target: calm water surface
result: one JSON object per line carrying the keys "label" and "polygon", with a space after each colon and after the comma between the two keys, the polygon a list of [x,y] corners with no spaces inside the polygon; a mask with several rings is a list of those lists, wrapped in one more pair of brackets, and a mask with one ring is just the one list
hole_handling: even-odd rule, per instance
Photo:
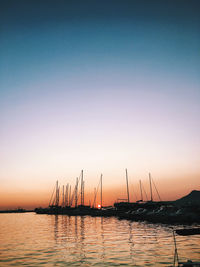
{"label": "calm water surface", "polygon": [[[42,265],[49,266],[149,266],[172,266],[174,249],[172,233],[170,226],[133,222],[118,219],[113,217],[109,218],[91,217],[87,216],[83,217],[77,217],[62,215],[39,215],[32,213],[26,213],[22,214],[0,214],[0,266],[23,266],[21,265],[36,266]],[[179,256],[182,260],[192,259],[193,260],[200,260],[200,236],[184,237],[178,236],[177,240]]]}

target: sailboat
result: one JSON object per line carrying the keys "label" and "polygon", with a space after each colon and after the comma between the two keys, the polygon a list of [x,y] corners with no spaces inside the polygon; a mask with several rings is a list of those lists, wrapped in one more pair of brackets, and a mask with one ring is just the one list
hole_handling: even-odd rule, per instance
{"label": "sailboat", "polygon": [[173,267],[200,267],[200,262],[194,262],[190,260],[183,262],[179,261],[178,252],[177,247],[175,234],[182,235],[182,236],[195,235],[200,234],[200,228],[195,227],[193,228],[185,228],[174,230],[173,231],[174,245],[175,249],[174,254],[174,258]]}

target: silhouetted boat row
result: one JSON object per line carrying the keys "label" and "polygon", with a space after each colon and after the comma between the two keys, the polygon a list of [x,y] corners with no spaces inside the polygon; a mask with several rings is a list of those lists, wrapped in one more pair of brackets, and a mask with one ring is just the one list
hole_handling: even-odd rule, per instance
{"label": "silhouetted boat row", "polygon": [[[171,202],[161,201],[160,196],[153,180],[149,174],[150,191],[151,195],[149,201],[144,202],[143,199],[142,185],[140,180],[141,200],[133,203],[129,201],[129,196],[128,173],[126,168],[126,176],[127,198],[122,202],[114,203],[115,206],[103,207],[102,186],[102,174],[101,174],[99,183],[94,193],[94,201],[92,206],[84,204],[84,189],[85,183],[83,177],[83,169],[78,179],[76,177],[76,183],[73,192],[71,192],[71,187],[68,183],[66,187],[63,186],[62,195],[60,193],[60,187],[57,182],[49,203],[49,207],[45,208],[36,208],[35,212],[39,214],[58,214],[76,216],[82,216],[86,215],[95,216],[104,216],[108,217],[112,216],[116,216],[120,219],[125,219],[135,221],[147,221],[155,223],[179,224],[191,224],[195,222],[200,223],[200,205],[180,205],[180,202]],[[159,197],[160,201],[158,202],[153,201],[152,184],[153,184]],[[96,198],[99,188],[100,190],[100,204],[96,208]],[[80,206],[78,204],[80,196]],[[59,201],[61,197],[62,201]],[[58,204],[62,202],[61,205]]]}
{"label": "silhouetted boat row", "polygon": [[200,217],[199,215],[200,207],[194,207],[190,206],[184,207],[178,207],[173,204],[174,203],[171,204],[163,202],[149,202],[137,205],[136,205],[127,211],[123,211],[117,216],[121,219],[126,219],[136,221],[146,221],[154,223],[175,224],[181,223],[180,224],[186,223],[184,224],[200,223]]}
{"label": "silhouetted boat row", "polygon": [[107,207],[100,209],[96,208],[92,208],[89,206],[78,206],[77,208],[73,207],[65,207],[57,206],[59,207],[53,206],[46,208],[36,208],[35,211],[38,214],[51,214],[58,215],[56,214],[75,216],[87,216],[85,215],[94,216],[105,216],[109,217],[112,216],[116,216],[116,209],[114,208],[105,208]]}

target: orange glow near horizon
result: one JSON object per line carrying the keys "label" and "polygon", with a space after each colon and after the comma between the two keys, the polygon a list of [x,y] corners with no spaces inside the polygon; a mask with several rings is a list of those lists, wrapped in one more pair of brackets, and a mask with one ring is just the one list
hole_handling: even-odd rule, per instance
{"label": "orange glow near horizon", "polygon": [[[0,200],[0,210],[6,209],[25,208],[30,209],[38,207],[48,207],[50,199],[54,188],[49,186],[45,188],[44,186],[39,188],[38,187],[18,189],[9,187],[9,190],[1,189]],[[163,179],[153,179],[158,190],[161,199],[165,201],[170,200],[175,200],[184,196],[188,194],[193,190],[200,190],[199,183],[198,174],[192,176],[188,179],[179,177],[175,179],[166,179],[164,176]],[[121,199],[126,199],[127,197],[125,178],[121,179],[121,184],[112,185],[104,180],[103,181],[103,206],[108,206],[113,204]],[[140,194],[139,179],[135,181],[131,178],[129,178],[129,187],[130,201],[134,202],[140,199]],[[94,191],[91,185],[87,188],[87,184],[86,182],[85,195],[85,204],[93,206],[94,202]],[[143,200],[145,201],[150,199],[150,193],[148,177],[142,181],[143,193]],[[158,201],[159,198],[153,185],[153,200]],[[100,203],[100,188],[96,198],[96,205],[98,208],[98,203]],[[60,198],[60,204],[62,201],[62,195]],[[87,183],[87,178],[85,178],[85,179]],[[72,190],[73,192],[73,185]]]}

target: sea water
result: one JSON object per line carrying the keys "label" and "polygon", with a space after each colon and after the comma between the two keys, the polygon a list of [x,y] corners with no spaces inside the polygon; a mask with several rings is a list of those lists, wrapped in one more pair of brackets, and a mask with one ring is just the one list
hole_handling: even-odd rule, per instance
{"label": "sea water", "polygon": [[[84,216],[50,215],[40,215],[33,213],[21,213],[13,214],[0,214],[0,266],[21,266],[25,265],[32,266],[117,266],[172,266],[174,253],[174,246],[172,230],[179,227],[156,224],[151,224],[143,222],[134,222],[126,220],[120,220],[114,217],[107,218]],[[193,260],[200,260],[200,236],[194,236],[186,237],[176,236],[179,257],[182,261],[190,259]]]}

